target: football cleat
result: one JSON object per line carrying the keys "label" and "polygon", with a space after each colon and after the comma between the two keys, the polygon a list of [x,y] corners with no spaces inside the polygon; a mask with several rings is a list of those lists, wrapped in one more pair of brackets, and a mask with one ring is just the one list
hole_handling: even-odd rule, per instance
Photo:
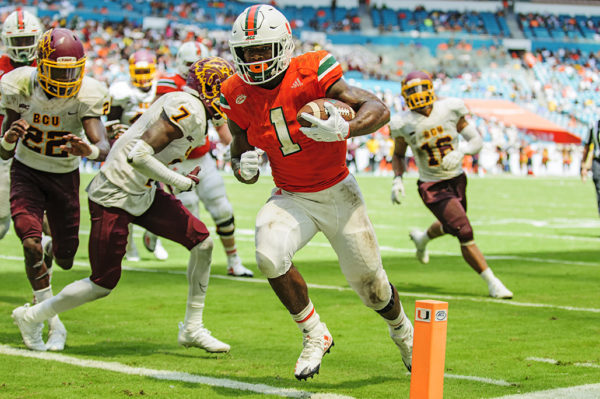
{"label": "football cleat", "polygon": [[494,278],[493,282],[488,285],[489,291],[489,296],[493,298],[502,299],[513,299],[513,293],[505,287],[503,283],[498,279]]}
{"label": "football cleat", "polygon": [[230,275],[240,277],[253,277],[253,272],[247,268],[242,265],[240,257],[236,254],[228,257],[228,267],[227,274]]}
{"label": "football cleat", "polygon": [[197,347],[205,350],[210,353],[222,353],[229,352],[230,348],[230,345],[220,341],[211,335],[210,331],[203,327],[197,328],[192,331],[189,327],[185,327],[181,321],[179,325],[178,343],[186,348],[193,347]]}
{"label": "football cleat", "polygon": [[314,375],[319,373],[322,358],[325,354],[330,352],[331,347],[334,346],[333,339],[325,324],[322,323],[322,329],[316,329],[310,334],[305,334],[303,341],[303,349],[299,357],[295,366],[294,375],[299,380],[305,380],[309,377],[313,378]]}
{"label": "football cleat", "polygon": [[395,327],[389,326],[389,330],[391,338],[399,349],[402,357],[403,363],[410,372],[412,368],[413,337],[414,330],[410,321],[405,315],[405,322],[399,326]]}
{"label": "football cleat", "polygon": [[25,314],[30,305],[28,303],[15,309],[14,309],[11,316],[16,324],[19,328],[25,346],[29,349],[37,351],[46,351],[46,346],[43,341],[42,336],[42,332],[44,324],[42,323],[29,322],[25,320]]}
{"label": "football cleat", "polygon": [[412,240],[415,245],[416,249],[416,257],[421,263],[425,264],[429,263],[429,256],[428,252],[426,248],[426,244],[421,241],[424,241],[420,238],[427,232],[422,232],[418,230],[412,230],[409,234],[410,239]]}
{"label": "football cleat", "polygon": [[67,331],[65,327],[58,317],[50,323],[49,321],[49,330],[48,339],[46,345],[46,350],[51,351],[63,351],[65,344],[67,335]]}
{"label": "football cleat", "polygon": [[156,259],[160,260],[164,260],[168,259],[168,253],[164,247],[162,245],[161,240],[157,238],[156,240],[156,244],[155,249],[153,253]]}

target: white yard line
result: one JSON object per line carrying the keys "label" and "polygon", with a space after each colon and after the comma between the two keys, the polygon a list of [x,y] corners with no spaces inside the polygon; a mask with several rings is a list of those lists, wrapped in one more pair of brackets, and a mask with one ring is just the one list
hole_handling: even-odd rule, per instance
{"label": "white yard line", "polygon": [[563,362],[553,359],[549,358],[529,357],[524,360],[527,360],[544,363],[563,366],[571,366],[589,368],[600,368],[600,364],[588,363],[590,362],[580,363],[582,362],[568,363]]}
{"label": "white yard line", "polygon": [[[513,386],[517,384],[508,382],[504,380],[500,380],[483,377],[460,375],[444,373],[444,379],[456,379],[473,381],[478,382],[485,384],[488,384],[500,386]],[[406,375],[411,375],[410,372],[406,372]]]}
{"label": "white yard line", "polygon": [[[600,313],[600,308],[588,308],[558,305],[539,303],[531,303],[481,297],[474,297],[450,295],[438,294],[433,294],[425,292],[398,292],[399,296],[410,297],[418,297],[431,299],[452,300],[460,300],[478,302],[484,302],[521,307],[544,308],[583,312]],[[168,274],[185,275],[186,271],[180,270],[176,271],[135,267],[123,265],[121,269],[128,271],[150,273],[161,273]],[[217,279],[222,279],[238,281],[246,283],[251,283],[268,284],[268,280],[257,278],[252,278],[236,277],[212,274],[210,278]],[[348,287],[330,285],[312,284],[307,284],[309,288],[343,291],[353,291]],[[23,257],[0,255],[0,259],[15,261],[23,261]],[[80,266],[90,267],[88,262],[75,261],[74,264]]]}
{"label": "white yard line", "polygon": [[587,384],[589,385],[584,385],[565,388],[561,388],[549,390],[520,394],[509,395],[495,398],[493,399],[559,399],[598,399],[600,396],[600,384]]}
{"label": "white yard line", "polygon": [[315,393],[288,388],[284,388],[274,387],[263,384],[253,384],[229,379],[209,377],[181,372],[166,370],[160,370],[137,367],[133,367],[117,362],[110,362],[85,359],[53,353],[45,352],[35,352],[27,350],[18,349],[5,345],[0,345],[0,354],[12,356],[26,357],[58,362],[80,367],[100,369],[125,374],[152,378],[160,380],[164,380],[191,383],[254,392],[261,394],[292,398],[337,399],[354,399],[351,397],[334,394],[320,393]]}

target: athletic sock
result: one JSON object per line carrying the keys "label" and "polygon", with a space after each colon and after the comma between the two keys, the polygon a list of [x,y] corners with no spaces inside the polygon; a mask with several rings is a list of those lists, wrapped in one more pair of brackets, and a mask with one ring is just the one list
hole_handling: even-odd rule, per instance
{"label": "athletic sock", "polygon": [[292,319],[296,322],[298,327],[304,335],[308,334],[312,331],[317,328],[321,326],[320,318],[313,305],[309,299],[309,303],[299,314],[292,314]]}

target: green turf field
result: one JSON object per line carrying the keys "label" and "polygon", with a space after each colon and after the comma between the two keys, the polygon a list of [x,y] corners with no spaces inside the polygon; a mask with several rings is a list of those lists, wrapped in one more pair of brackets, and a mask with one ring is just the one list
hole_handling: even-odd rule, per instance
{"label": "green turf field", "polygon": [[[349,288],[338,268],[335,255],[321,234],[295,256],[295,263],[309,284],[312,301],[334,337],[335,346],[323,361],[320,374],[307,382],[296,381],[292,372],[302,344],[300,332],[255,266],[253,233],[254,217],[272,189],[271,177],[264,176],[254,186],[246,186],[227,175],[227,188],[236,212],[238,248],[246,266],[257,274],[253,280],[227,278],[224,250],[216,238],[204,323],[215,336],[233,346],[229,354],[213,355],[197,349],[185,349],[177,344],[177,322],[183,319],[187,289],[185,275],[188,251],[171,242],[164,243],[171,257],[162,263],[143,249],[140,230],[136,230],[142,262],[128,263],[118,286],[110,296],[60,315],[69,332],[66,349],[58,356],[42,353],[43,359],[23,356],[39,354],[26,351],[10,315],[13,308],[31,300],[31,289],[23,271],[22,250],[13,230],[0,243],[0,398],[112,398],[133,397],[178,398],[259,398],[267,392],[290,397],[313,397],[409,398],[410,378],[381,318],[363,305]],[[513,301],[489,300],[485,283],[463,262],[456,239],[445,236],[429,243],[431,262],[427,265],[418,264],[407,232],[414,227],[426,228],[433,219],[417,195],[414,177],[406,179],[407,196],[403,205],[392,207],[390,200],[391,177],[358,177],[375,227],[389,279],[395,284],[412,321],[416,299],[437,299],[449,302],[449,312],[444,393],[445,399],[490,398],[555,388],[600,383],[600,226],[592,183],[570,178],[471,178],[468,184],[469,212],[477,242],[495,273],[515,295]],[[53,285],[55,294],[71,281],[88,276],[87,249],[89,222],[86,196],[82,194],[81,244],[73,271],[54,270]],[[202,218],[212,230],[212,222],[204,212]],[[90,177],[84,174],[82,188]]]}

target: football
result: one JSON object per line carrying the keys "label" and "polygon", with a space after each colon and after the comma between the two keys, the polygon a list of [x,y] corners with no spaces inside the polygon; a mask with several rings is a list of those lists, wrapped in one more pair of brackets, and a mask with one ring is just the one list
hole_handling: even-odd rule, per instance
{"label": "football", "polygon": [[327,102],[332,103],[339,111],[343,118],[347,121],[352,120],[355,116],[355,110],[347,104],[339,100],[328,98],[321,98],[312,101],[304,105],[297,113],[297,119],[301,126],[306,127],[312,126],[312,124],[304,119],[301,115],[303,113],[313,115],[318,118],[324,120],[328,119],[329,115],[324,105]]}

